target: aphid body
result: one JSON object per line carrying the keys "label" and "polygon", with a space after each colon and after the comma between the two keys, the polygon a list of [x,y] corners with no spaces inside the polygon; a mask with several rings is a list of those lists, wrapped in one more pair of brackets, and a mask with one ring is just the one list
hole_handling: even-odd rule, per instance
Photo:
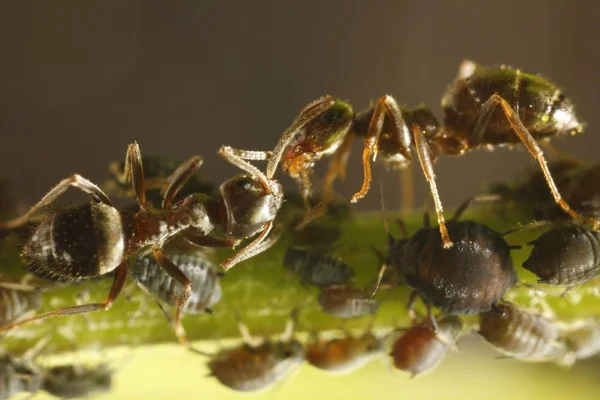
{"label": "aphid body", "polygon": [[345,284],[354,274],[354,270],[340,259],[324,254],[298,248],[288,248],[285,254],[284,261],[285,267],[296,272],[304,284],[324,287]]}
{"label": "aphid body", "polygon": [[305,357],[308,363],[317,368],[335,374],[345,374],[350,373],[360,368],[369,362],[382,352],[382,341],[374,334],[370,330],[357,337],[347,332],[343,337],[339,337],[331,339],[324,339],[317,337],[305,346]]}
{"label": "aphid body", "polygon": [[408,239],[392,240],[389,252],[389,259],[392,266],[399,269],[407,285],[414,289],[427,304],[436,306],[448,314],[472,314],[490,310],[492,306],[501,300],[505,292],[518,281],[509,252],[509,246],[500,234],[482,224],[468,221],[452,221],[448,223],[448,230],[452,235],[455,245],[449,249],[444,249],[439,231],[434,228],[422,228]]}
{"label": "aphid body", "polygon": [[446,356],[449,350],[456,346],[456,342],[463,329],[462,321],[457,316],[446,316],[437,322],[438,328],[437,333],[429,320],[406,329],[403,334],[396,339],[393,343],[390,355],[392,357],[394,366],[399,369],[410,373],[414,376],[430,371],[440,364]]}
{"label": "aphid body", "polygon": [[[11,288],[10,284],[0,283],[0,326],[1,326],[16,320],[34,311],[38,310],[41,306],[41,298],[40,291],[34,288],[30,288],[23,285],[17,285]],[[21,288],[18,286],[24,286]]]}
{"label": "aphid body", "polygon": [[324,312],[337,317],[345,319],[354,318],[375,314],[379,306],[379,302],[370,298],[363,290],[355,287],[337,285],[321,288],[318,298],[318,302]]}
{"label": "aphid body", "polygon": [[570,352],[572,353],[573,361],[594,357],[600,354],[600,321],[597,319],[593,319],[580,326],[562,332],[562,336]]}
{"label": "aphid body", "polygon": [[480,314],[480,325],[478,333],[489,343],[500,352],[510,357],[526,361],[538,362],[549,361],[561,362],[568,354],[568,348],[561,339],[560,330],[557,323],[546,318],[539,314],[519,309],[508,303],[497,304],[497,310]]}
{"label": "aphid body", "polygon": [[523,263],[523,267],[537,275],[539,283],[568,286],[576,286],[600,274],[600,233],[580,225],[568,224],[570,225],[555,227],[544,233],[531,243],[534,246],[528,259]]}
{"label": "aphid body", "polygon": [[54,396],[65,399],[80,398],[96,395],[109,392],[112,386],[112,380],[113,370],[103,363],[98,366],[90,367],[82,365],[62,365],[44,369],[42,373],[43,377],[43,382],[42,389]]}
{"label": "aphid body", "polygon": [[42,377],[34,366],[23,360],[18,359],[5,353],[0,356],[0,400],[8,399],[17,394],[24,392],[35,393],[41,388],[42,382]]}

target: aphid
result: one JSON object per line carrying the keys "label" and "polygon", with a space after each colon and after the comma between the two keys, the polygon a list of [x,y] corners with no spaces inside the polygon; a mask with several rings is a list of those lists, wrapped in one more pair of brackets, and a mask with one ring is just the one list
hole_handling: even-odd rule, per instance
{"label": "aphid", "polygon": [[[438,230],[430,227],[428,218],[425,219],[425,227],[416,232],[412,237],[398,240],[390,238],[388,257],[390,266],[400,271],[407,285],[419,295],[428,307],[431,318],[431,304],[437,307],[447,314],[473,314],[491,310],[503,297],[506,291],[517,282],[517,277],[510,254],[510,247],[499,233],[484,225],[473,221],[456,221],[473,199],[468,199],[459,209],[447,226],[455,241],[455,246],[449,249],[443,249],[443,240]],[[410,309],[414,303],[415,295],[411,296]],[[435,326],[435,321],[432,317],[431,321]]]}
{"label": "aphid", "polygon": [[[162,193],[168,186],[172,174],[176,173],[177,169],[182,163],[167,157],[155,155],[145,155],[142,159],[145,182],[145,187],[147,200],[152,204],[160,204],[162,197]],[[109,164],[108,178],[104,183],[102,187],[110,194],[122,197],[136,198],[125,170],[125,165],[123,161],[114,161]],[[205,181],[196,173],[191,176],[174,200],[174,201],[195,193],[204,193],[214,197],[218,194],[215,186]]]}
{"label": "aphid", "polygon": [[32,287],[25,284],[12,283],[8,282],[0,282],[0,326],[10,323],[24,317],[37,310],[41,307],[41,289]]}
{"label": "aphid", "polygon": [[[205,313],[212,313],[211,307],[221,300],[222,294],[219,278],[220,273],[216,269],[209,257],[197,249],[191,250],[178,249],[171,246],[165,250],[166,256],[184,273],[191,283],[191,294],[182,309],[182,313],[195,315]],[[144,291],[170,306],[175,306],[178,298],[184,290],[182,285],[165,272],[151,255],[146,255],[135,260],[131,268],[132,277]]]}
{"label": "aphid", "polygon": [[537,313],[529,312],[520,309],[508,303],[501,303],[496,305],[496,310],[480,314],[480,325],[478,333],[489,343],[500,352],[510,357],[526,361],[537,362],[550,361],[561,362],[568,354],[568,349],[560,335],[559,325]]}
{"label": "aphid", "polygon": [[321,288],[318,298],[318,302],[324,312],[337,317],[345,319],[354,318],[370,315],[374,315],[377,311],[379,304],[376,300],[372,300],[363,290],[355,287],[339,285]]}
{"label": "aphid", "polygon": [[573,357],[572,362],[597,356],[600,352],[600,320],[594,318],[585,321],[574,328],[562,331],[562,337]]}
{"label": "aphid", "polygon": [[113,371],[107,364],[101,364],[93,367],[75,364],[69,365],[61,365],[48,368],[44,368],[42,373],[43,379],[42,389],[54,396],[65,399],[78,398],[87,397],[109,392],[112,386],[112,379]]}
{"label": "aphid", "polygon": [[534,246],[529,257],[523,264],[524,268],[534,273],[538,278],[538,283],[573,287],[579,285],[600,274],[600,233],[589,229],[581,225],[569,224],[567,225],[554,227],[541,235],[529,244]]}
{"label": "aphid", "polygon": [[[250,174],[237,176],[226,181],[220,186],[220,198],[214,199],[202,194],[192,194],[173,204],[173,200],[189,178],[194,175],[202,163],[201,157],[195,156],[183,164],[171,177],[160,208],[154,208],[146,201],[143,170],[139,147],[136,143],[129,146],[125,164],[126,175],[130,176],[140,209],[137,213],[120,212],[113,207],[108,197],[95,184],[76,174],[62,181],[24,215],[0,224],[0,227],[16,227],[26,223],[31,216],[55,200],[71,186],[88,193],[94,201],[90,203],[65,207],[42,221],[23,248],[23,253],[28,263],[28,269],[37,275],[72,281],[86,280],[114,272],[114,282],[104,302],[63,308],[6,325],[1,330],[11,329],[22,324],[55,316],[78,314],[108,309],[119,295],[127,276],[129,256],[150,249],[157,263],[184,288],[177,300],[174,321],[175,330],[181,344],[186,342],[181,325],[181,311],[191,293],[191,281],[165,254],[162,248],[167,241],[177,236],[199,246],[232,246],[240,239],[255,237],[251,242],[221,263],[225,270],[265,250],[275,243],[279,235],[268,236],[282,201],[281,185],[276,181],[267,179],[257,168],[242,160],[228,147],[221,147],[220,156]],[[224,226],[225,238],[208,236],[220,226]]]}
{"label": "aphid", "polygon": [[432,370],[440,364],[446,356],[449,350],[456,347],[458,338],[463,329],[462,321],[457,316],[446,316],[437,322],[437,328],[428,320],[407,329],[393,343],[390,355],[396,368],[410,373],[413,377]]}
{"label": "aphid", "polygon": [[298,248],[288,248],[285,254],[284,261],[284,266],[289,269],[297,273],[303,284],[321,287],[326,287],[334,285],[340,285],[345,283],[354,276],[354,270],[341,260],[337,258],[324,254]]}
{"label": "aphid", "polygon": [[[390,169],[406,168],[416,154],[432,194],[444,248],[452,247],[452,240],[446,229],[442,204],[437,187],[433,165],[440,155],[460,155],[474,149],[513,145],[522,142],[530,154],[538,161],[555,201],[568,214],[578,222],[590,222],[598,226],[598,221],[584,217],[572,209],[557,189],[537,141],[557,136],[578,134],[584,130],[575,113],[573,105],[553,83],[537,75],[528,74],[506,66],[487,68],[465,60],[459,68],[458,76],[445,92],[441,101],[444,114],[443,124],[439,123],[431,111],[424,107],[409,110],[402,108],[391,95],[383,95],[373,106],[357,115],[350,104],[326,95],[304,108],[297,119],[284,133],[272,152],[265,152],[261,159],[268,159],[267,177],[272,178],[280,162],[283,170],[300,182],[306,199],[311,194],[311,176],[314,162],[326,155],[334,155],[324,182],[324,202],[331,200],[332,186],[336,178],[345,176],[345,164],[351,149],[352,136],[365,136],[363,156],[364,181],[361,189],[352,198],[352,202],[357,202],[369,192],[371,180],[371,157],[378,158]],[[322,212],[322,206],[308,214]]]}
{"label": "aphid", "polygon": [[25,360],[15,358],[9,354],[5,353],[0,355],[0,400],[8,399],[17,394],[22,392],[35,393],[41,388],[42,383],[42,379],[35,366]]}
{"label": "aphid", "polygon": [[361,336],[356,336],[344,331],[344,336],[326,340],[319,337],[319,335],[315,335],[314,339],[305,346],[305,358],[311,365],[319,369],[336,374],[345,374],[350,373],[364,366],[382,352],[382,340],[374,334],[369,327]]}
{"label": "aphid", "polygon": [[211,370],[210,375],[214,377],[225,386],[237,391],[246,392],[256,391],[268,388],[284,378],[304,361],[304,357],[302,344],[294,338],[294,329],[298,315],[298,310],[294,310],[280,339],[276,341],[258,339],[251,336],[247,328],[242,322],[238,320],[238,326],[244,343],[237,347],[222,350],[211,357],[207,367]]}

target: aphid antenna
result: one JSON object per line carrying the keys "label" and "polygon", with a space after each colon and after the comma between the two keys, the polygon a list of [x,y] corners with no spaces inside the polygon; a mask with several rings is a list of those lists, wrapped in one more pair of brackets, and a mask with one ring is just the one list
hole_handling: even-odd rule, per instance
{"label": "aphid antenna", "polygon": [[[382,214],[382,220],[386,237],[388,237],[388,242],[391,243],[391,237],[389,229],[389,224],[385,216],[385,206],[383,186],[383,180],[380,174],[379,181],[379,188],[380,206]],[[371,303],[381,284],[381,282],[386,271],[389,267],[389,261],[384,257],[379,256],[385,261],[381,265],[375,285],[367,303],[366,306],[369,307]],[[378,252],[375,253],[378,254]]]}

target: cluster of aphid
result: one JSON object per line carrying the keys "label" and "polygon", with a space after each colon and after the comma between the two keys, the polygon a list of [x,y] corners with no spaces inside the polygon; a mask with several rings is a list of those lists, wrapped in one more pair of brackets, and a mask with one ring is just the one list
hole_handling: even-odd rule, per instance
{"label": "cluster of aphid", "polygon": [[[475,330],[502,353],[518,359],[568,364],[600,351],[600,322],[592,320],[564,326],[554,319],[515,306],[502,300],[509,289],[519,283],[504,235],[478,222],[457,220],[475,197],[463,204],[450,222],[445,221],[432,166],[439,155],[464,153],[476,148],[523,144],[540,165],[542,175],[532,177],[520,191],[498,185],[492,197],[520,201],[525,200],[550,221],[551,229],[534,240],[532,253],[523,266],[537,275],[541,283],[574,287],[600,274],[600,239],[598,215],[599,200],[590,183],[595,174],[570,163],[561,166],[556,183],[537,142],[557,135],[571,135],[583,131],[570,102],[550,81],[507,67],[486,68],[466,61],[442,98],[443,124],[424,106],[413,110],[402,108],[392,96],[383,96],[364,112],[356,113],[348,103],[327,95],[306,106],[271,151],[250,151],[221,147],[219,154],[246,173],[226,180],[216,191],[195,176],[203,161],[198,155],[176,167],[164,167],[164,162],[142,157],[137,143],[129,146],[124,164],[112,164],[113,191],[132,195],[138,204],[132,209],[118,210],[100,187],[77,174],[61,181],[24,215],[1,223],[0,228],[15,229],[31,223],[34,227],[21,251],[32,274],[63,284],[113,275],[112,285],[104,302],[78,305],[31,316],[26,315],[40,306],[39,293],[53,286],[33,288],[23,284],[7,283],[0,287],[2,332],[51,317],[86,313],[110,308],[124,287],[128,274],[147,293],[153,296],[171,321],[180,344],[189,345],[181,320],[183,314],[207,313],[221,299],[220,272],[207,255],[206,248],[223,247],[236,250],[220,264],[224,271],[274,246],[284,229],[274,222],[285,199],[281,185],[273,178],[279,167],[299,182],[307,212],[294,230],[307,229],[332,203],[334,181],[344,175],[353,137],[365,137],[363,157],[364,183],[351,200],[356,203],[370,191],[371,161],[377,158],[390,168],[404,168],[416,156],[429,183],[439,226],[426,226],[410,237],[405,233],[401,239],[388,238],[388,251],[372,294],[349,283],[354,273],[351,268],[325,251],[295,246],[288,249],[283,265],[297,273],[304,284],[319,287],[318,302],[324,312],[343,319],[377,314],[378,302],[372,298],[380,284],[396,285],[402,282],[414,290],[408,307],[413,326],[376,336],[369,329],[362,335],[323,340],[317,337],[304,347],[293,336],[298,310],[294,311],[281,341],[256,341],[240,321],[239,325],[245,344],[210,355],[209,367],[213,376],[228,387],[243,391],[257,390],[277,382],[287,370],[305,360],[317,367],[332,371],[352,370],[384,350],[383,339],[393,339],[390,352],[395,367],[416,375],[434,368],[465,333]],[[40,219],[38,214],[71,187],[75,187],[90,195],[92,202],[65,207]],[[333,157],[322,190],[313,190],[312,173],[315,162],[326,156]],[[419,318],[412,308],[419,296],[427,307],[428,318]],[[555,201],[551,204],[537,189],[527,192],[535,183],[548,186]],[[555,208],[573,220],[558,222]],[[267,161],[265,173],[250,161]],[[466,322],[463,316],[479,315],[478,323]],[[14,371],[26,365],[12,360],[9,364]],[[322,193],[319,204],[314,207],[314,193]],[[159,207],[149,192],[160,193]],[[434,316],[433,307],[437,307],[443,315]],[[171,316],[165,306],[175,307]]]}

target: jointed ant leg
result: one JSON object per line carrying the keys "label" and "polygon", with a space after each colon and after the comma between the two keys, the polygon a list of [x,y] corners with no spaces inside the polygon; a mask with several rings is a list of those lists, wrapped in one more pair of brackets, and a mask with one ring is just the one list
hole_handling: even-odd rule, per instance
{"label": "jointed ant leg", "polygon": [[116,268],[113,283],[105,300],[101,303],[94,303],[62,308],[57,309],[53,311],[36,315],[32,317],[20,320],[1,327],[0,328],[0,332],[10,330],[22,325],[24,325],[36,321],[58,316],[82,314],[102,310],[108,310],[120,293],[124,285],[127,275],[127,262],[125,261]]}
{"label": "jointed ant leg", "polygon": [[444,249],[452,248],[453,244],[449,236],[445,222],[442,204],[439,195],[435,178],[435,174],[433,169],[433,165],[430,152],[430,148],[422,131],[420,131],[418,126],[412,126],[412,130],[415,146],[420,163],[426,179],[429,184],[431,193],[433,199],[439,226],[439,227]]}
{"label": "jointed ant leg", "polygon": [[191,177],[196,173],[203,163],[203,160],[201,156],[193,156],[187,161],[180,165],[168,178],[168,186],[163,197],[162,208],[166,209],[170,208],[174,199],[178,193]]}
{"label": "jointed ant leg", "polygon": [[395,99],[389,95],[385,95],[378,100],[374,108],[371,120],[369,125],[362,157],[363,163],[364,177],[363,184],[359,192],[355,193],[350,202],[355,203],[367,195],[370,187],[372,176],[371,172],[370,157],[373,153],[373,161],[376,161],[378,150],[378,144],[379,138],[382,132],[384,121],[386,116],[391,117],[393,121],[399,141],[402,146],[402,150],[408,152],[412,142],[410,132],[402,116],[402,114]]}
{"label": "jointed ant leg", "polygon": [[180,268],[168,259],[159,245],[156,245],[152,250],[153,256],[157,262],[169,276],[179,283],[183,287],[183,291],[178,297],[176,302],[174,320],[173,322],[176,335],[180,344],[184,345],[188,344],[184,329],[181,321],[182,317],[182,310],[191,294],[191,283],[187,276],[179,269]]}
{"label": "jointed ant leg", "polygon": [[[255,177],[261,181],[266,190],[270,189],[269,181],[265,175],[256,167],[243,159],[245,158],[242,156],[251,152],[234,149],[229,146],[222,146],[218,153],[229,162],[239,168]],[[268,157],[268,153],[264,151],[265,158]],[[260,152],[252,152],[253,153],[262,153]]]}
{"label": "jointed ant leg", "polygon": [[296,137],[308,122],[312,121],[315,117],[331,108],[335,103],[335,99],[331,96],[325,96],[316,100],[308,105],[302,110],[297,118],[293,123],[283,134],[273,150],[272,155],[268,160],[266,171],[266,176],[270,179],[272,179],[274,175],[285,150],[288,146]]}
{"label": "jointed ant leg", "polygon": [[185,241],[193,246],[225,248],[233,248],[237,246],[240,241],[228,238],[221,238],[212,236],[200,235],[195,235],[188,232],[184,232],[184,237]]}
{"label": "jointed ant leg", "polygon": [[145,190],[145,184],[143,166],[141,152],[137,143],[133,143],[128,146],[128,149],[126,154],[125,165],[123,173],[132,183],[133,190],[140,208],[145,209],[149,208],[149,203],[147,202]]}
{"label": "jointed ant leg", "polygon": [[0,223],[0,228],[5,228],[10,229],[18,227],[28,222],[32,216],[44,207],[52,203],[71,186],[79,189],[90,195],[95,201],[111,206],[112,205],[107,195],[97,186],[87,179],[77,174],[75,174],[70,177],[65,179],[60,182],[45,195],[38,203],[31,207],[29,211],[22,216],[6,221]]}
{"label": "jointed ant leg", "polygon": [[273,227],[273,222],[268,222],[263,230],[254,240],[225,260],[221,263],[221,267],[227,271],[228,270],[237,264],[262,252],[265,251],[277,242],[282,233],[282,230],[276,229],[272,235],[268,237],[269,233]]}
{"label": "jointed ant leg", "polygon": [[540,168],[546,179],[547,183],[556,203],[568,214],[576,221],[582,223],[591,223],[595,229],[600,228],[600,221],[593,218],[586,218],[571,208],[567,202],[562,197],[553,179],[542,150],[536,141],[527,130],[516,113],[507,101],[497,94],[494,94],[485,102],[480,111],[478,119],[475,124],[472,134],[475,142],[481,139],[485,133],[485,129],[492,115],[495,111],[497,106],[500,105],[506,117],[515,133],[525,146],[529,153],[538,161]]}

